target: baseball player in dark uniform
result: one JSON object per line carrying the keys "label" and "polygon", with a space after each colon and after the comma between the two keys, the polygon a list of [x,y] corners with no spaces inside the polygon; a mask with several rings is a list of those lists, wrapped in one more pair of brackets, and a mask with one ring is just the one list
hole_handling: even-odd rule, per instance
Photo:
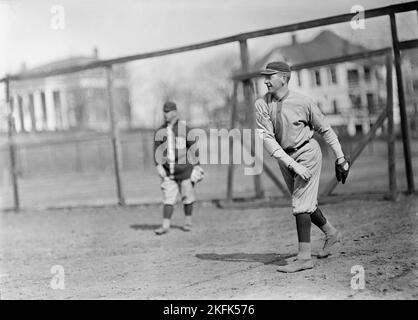
{"label": "baseball player in dark uniform", "polygon": [[292,196],[292,209],[295,217],[299,244],[297,258],[288,260],[288,265],[279,267],[278,272],[295,272],[314,267],[311,257],[311,222],[321,229],[325,234],[325,242],[322,249],[318,254],[318,258],[324,258],[331,254],[335,246],[341,239],[341,234],[324,216],[319,208],[317,199],[322,160],[321,150],[317,141],[312,138],[315,131],[321,135],[331,148],[336,158],[335,168],[338,181],[345,183],[350,166],[345,157],[338,139],[335,133],[314,101],[310,98],[298,93],[288,90],[288,84],[290,77],[290,66],[284,62],[270,62],[262,73],[265,77],[265,81],[268,91],[263,98],[256,100],[255,105],[258,131],[263,140],[265,148],[269,154],[277,160],[288,188]]}
{"label": "baseball player in dark uniform", "polygon": [[196,152],[188,152],[190,148],[195,142],[188,139],[188,135],[190,128],[186,126],[185,121],[180,121],[177,114],[177,108],[175,103],[171,101],[167,101],[163,107],[165,122],[155,133],[154,138],[154,158],[157,171],[161,179],[161,188],[163,196],[163,222],[161,227],[155,230],[156,235],[161,235],[167,233],[170,229],[170,222],[178,195],[181,194],[181,198],[183,203],[185,216],[185,225],[181,228],[185,231],[190,231],[192,226],[192,218],[193,204],[195,200],[194,191],[194,187],[196,183],[203,179],[203,171],[198,162],[198,148]]}

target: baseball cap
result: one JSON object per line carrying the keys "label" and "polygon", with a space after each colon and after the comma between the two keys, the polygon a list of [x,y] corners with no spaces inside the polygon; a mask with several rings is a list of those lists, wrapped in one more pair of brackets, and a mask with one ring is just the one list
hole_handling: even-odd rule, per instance
{"label": "baseball cap", "polygon": [[283,73],[290,73],[290,67],[286,62],[278,61],[274,61],[276,62],[271,62],[267,64],[266,69],[262,70],[261,73],[263,75],[270,75],[275,74],[280,72]]}
{"label": "baseball cap", "polygon": [[171,101],[168,101],[164,103],[163,110],[165,112],[174,111],[172,110],[177,110],[176,103],[175,103]]}

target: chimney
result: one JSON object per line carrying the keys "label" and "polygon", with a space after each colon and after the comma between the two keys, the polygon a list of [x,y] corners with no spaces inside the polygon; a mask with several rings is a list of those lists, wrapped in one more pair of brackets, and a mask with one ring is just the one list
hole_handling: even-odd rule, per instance
{"label": "chimney", "polygon": [[297,38],[296,34],[292,34],[291,37],[291,43],[292,45],[296,45],[298,42],[297,43]]}
{"label": "chimney", "polygon": [[99,48],[95,47],[93,49],[93,58],[98,59],[99,59],[99,54],[98,49]]}

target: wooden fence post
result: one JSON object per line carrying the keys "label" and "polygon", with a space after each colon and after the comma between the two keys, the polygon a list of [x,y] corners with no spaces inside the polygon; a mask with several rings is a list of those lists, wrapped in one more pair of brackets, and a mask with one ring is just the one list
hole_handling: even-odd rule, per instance
{"label": "wooden fence post", "polygon": [[415,189],[414,182],[414,175],[413,171],[412,162],[409,132],[408,118],[407,118],[405,98],[403,86],[403,79],[401,65],[401,60],[399,44],[397,30],[395,14],[391,12],[390,16],[390,20],[392,37],[392,44],[394,53],[398,95],[401,124],[403,144],[404,155],[406,175],[407,182],[408,188],[408,193],[410,194],[414,193]]}
{"label": "wooden fence post", "polygon": [[388,119],[387,135],[388,153],[388,166],[389,184],[390,196],[391,200],[396,200],[397,196],[396,170],[395,147],[396,136],[394,128],[393,107],[393,87],[392,83],[393,79],[392,74],[392,55],[388,54],[386,57],[386,79],[387,103],[386,103]]}
{"label": "wooden fence post", "polygon": [[13,111],[10,104],[10,82],[8,78],[6,78],[5,85],[5,96],[8,118],[8,142],[9,146],[10,166],[10,170],[12,181],[13,193],[14,207],[14,211],[17,212],[20,210],[20,202],[18,186],[17,167],[16,145],[14,138],[14,130]]}
{"label": "wooden fence post", "polygon": [[107,91],[108,95],[108,104],[110,121],[112,145],[115,175],[117,191],[118,201],[118,205],[125,206],[125,201],[123,191],[122,181],[121,174],[121,148],[117,118],[117,113],[115,112],[114,99],[114,87],[113,89],[114,75],[112,66],[106,66]]}
{"label": "wooden fence post", "polygon": [[[233,137],[229,137],[229,162],[227,176],[227,197],[226,195],[227,200],[232,200],[233,192],[233,180],[234,172],[233,155],[234,150],[233,149],[234,139]],[[230,120],[230,130],[231,130],[235,127],[236,121],[237,101],[238,81],[234,81],[233,88],[231,109]]]}
{"label": "wooden fence post", "polygon": [[[251,147],[251,155],[254,156],[255,150],[255,114],[253,105],[252,92],[252,88],[251,79],[243,80],[244,92],[244,96],[246,105],[247,115],[248,115],[247,122],[248,127],[252,130]],[[244,72],[249,72],[249,55],[247,41],[245,40],[240,40],[240,51],[242,70]],[[255,198],[264,198],[264,191],[261,182],[261,175],[254,175]]]}

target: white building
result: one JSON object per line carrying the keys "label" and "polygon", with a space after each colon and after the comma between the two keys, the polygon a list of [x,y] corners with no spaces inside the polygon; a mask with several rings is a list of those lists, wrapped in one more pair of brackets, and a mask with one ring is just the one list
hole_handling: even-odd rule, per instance
{"label": "white building", "polygon": [[[294,90],[299,91],[313,98],[321,109],[327,116],[332,126],[340,130],[345,130],[350,135],[368,132],[371,124],[386,105],[386,79],[385,57],[372,58],[309,69],[304,69],[292,72],[289,87]],[[367,51],[365,47],[351,43],[328,30],[324,30],[311,41],[300,43],[296,41],[296,37],[292,35],[292,41],[290,45],[274,48],[255,64],[254,69],[263,69],[269,61],[283,60],[292,65],[324,60]],[[256,85],[259,95],[265,91],[264,79],[260,78]],[[397,97],[395,93],[395,121],[399,122]]]}
{"label": "white building", "polygon": [[[106,74],[104,68],[98,68],[84,71],[39,79],[30,79],[19,81],[11,81],[10,85],[11,99],[11,105],[13,112],[14,125],[17,132],[33,132],[78,129],[107,130],[109,126],[108,104]],[[126,71],[123,65],[114,68],[115,74],[114,86],[115,90],[115,106],[118,112],[121,127],[129,127],[131,123],[130,93]],[[23,69],[22,74],[28,75],[42,71],[47,72],[75,66],[83,65],[98,60],[97,49],[92,57],[73,57],[49,63],[29,70]]]}

